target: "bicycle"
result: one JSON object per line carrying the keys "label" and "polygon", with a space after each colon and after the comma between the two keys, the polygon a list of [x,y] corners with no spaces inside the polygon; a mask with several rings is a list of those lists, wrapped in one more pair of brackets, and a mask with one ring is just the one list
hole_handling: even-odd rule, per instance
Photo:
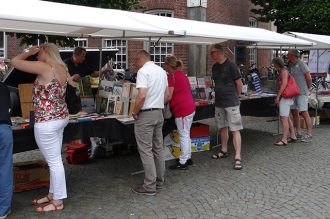
{"label": "bicycle", "polygon": [[330,82],[325,79],[328,77],[326,77],[328,73],[313,73],[311,74],[312,78],[312,87],[311,91],[314,92],[322,91],[326,91],[330,90]]}

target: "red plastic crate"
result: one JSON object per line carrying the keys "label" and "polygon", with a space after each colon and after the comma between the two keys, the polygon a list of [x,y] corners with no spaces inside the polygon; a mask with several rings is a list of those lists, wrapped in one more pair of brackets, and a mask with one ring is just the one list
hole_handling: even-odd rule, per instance
{"label": "red plastic crate", "polygon": [[66,155],[67,162],[70,164],[79,164],[87,162],[89,157],[88,150],[88,146],[85,144],[71,144],[67,146]]}
{"label": "red plastic crate", "polygon": [[206,125],[200,123],[196,123],[192,125],[190,132],[190,137],[192,138],[196,138],[209,136],[209,127],[210,126]]}

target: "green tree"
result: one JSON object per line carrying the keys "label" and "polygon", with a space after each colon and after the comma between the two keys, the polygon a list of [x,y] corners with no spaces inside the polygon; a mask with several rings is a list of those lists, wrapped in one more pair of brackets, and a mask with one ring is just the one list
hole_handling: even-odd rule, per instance
{"label": "green tree", "polygon": [[[108,8],[126,10],[130,10],[143,9],[143,7],[139,5],[139,0],[46,0],[46,1],[78,5],[94,7],[103,8]],[[28,45],[35,44],[39,40],[40,43],[47,42],[51,42],[56,43],[63,46],[73,47],[75,42],[73,37],[46,35],[38,34],[16,33],[8,33],[12,36],[16,35],[17,38],[20,38],[20,45],[24,45],[24,44]]]}
{"label": "green tree", "polygon": [[258,7],[250,11],[256,14],[258,20],[264,22],[275,21],[275,25],[277,26],[278,32],[292,31],[308,33],[321,34],[330,35],[330,0],[249,0]]}

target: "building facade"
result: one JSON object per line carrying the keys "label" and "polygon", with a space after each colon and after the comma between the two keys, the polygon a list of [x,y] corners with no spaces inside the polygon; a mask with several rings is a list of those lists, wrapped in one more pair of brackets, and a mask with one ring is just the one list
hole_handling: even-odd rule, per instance
{"label": "building facade", "polygon": [[[227,0],[141,0],[140,3],[145,9],[140,12],[163,16],[181,18],[240,26],[264,28],[270,30],[273,28],[271,23],[263,23],[257,22],[254,15],[250,10],[255,6],[248,0],[238,0],[240,1]],[[125,40],[119,39],[80,38],[76,40],[76,46],[91,47],[99,47],[101,43],[104,48],[117,48],[118,52],[114,61],[117,68],[130,69],[131,72],[135,72],[134,59],[138,50],[145,49],[150,51],[153,61],[162,66],[165,56],[174,55],[181,59],[184,64],[183,69],[188,75],[194,75],[199,76],[211,74],[211,67],[213,62],[210,58],[207,45],[189,45],[183,44],[161,43],[157,44],[138,41]],[[272,56],[271,51],[251,49],[247,47],[251,42],[228,41],[224,43],[227,57],[232,60],[238,65],[244,64],[246,71],[250,65],[255,64],[262,71],[262,67],[269,66]],[[6,35],[0,32],[0,57],[6,58],[10,58],[14,56],[22,50],[18,39]]]}

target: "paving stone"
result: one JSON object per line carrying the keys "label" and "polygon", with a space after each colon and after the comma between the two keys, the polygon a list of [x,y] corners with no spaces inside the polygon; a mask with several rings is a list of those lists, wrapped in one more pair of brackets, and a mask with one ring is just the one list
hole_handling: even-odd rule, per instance
{"label": "paving stone", "polygon": [[[95,160],[83,165],[70,165],[65,163],[68,193],[68,198],[65,202],[65,209],[61,212],[45,214],[34,213],[29,201],[47,193],[47,189],[32,190],[14,194],[12,213],[9,218],[65,218],[76,219],[85,218],[89,219],[97,218],[224,218],[327,218],[330,214],[330,170],[329,165],[330,149],[329,145],[330,139],[330,124],[323,124],[313,129],[313,143],[297,143],[282,147],[272,146],[278,137],[271,135],[277,131],[277,122],[265,122],[270,118],[261,118],[243,117],[244,129],[242,133],[242,153],[243,169],[239,171],[233,170],[234,153],[231,138],[228,147],[230,154],[228,158],[216,160],[211,159],[212,154],[217,153],[220,147],[214,148],[210,151],[193,154],[194,165],[185,171],[179,171],[167,170],[165,188],[152,198],[131,193],[131,187],[143,183],[143,174],[132,175],[130,174],[143,169],[138,154],[134,153],[121,156]],[[43,158],[38,150],[14,154],[14,162],[33,160]],[[215,142],[215,135],[216,130],[214,121],[210,119],[201,122],[211,124],[211,141]]]}

